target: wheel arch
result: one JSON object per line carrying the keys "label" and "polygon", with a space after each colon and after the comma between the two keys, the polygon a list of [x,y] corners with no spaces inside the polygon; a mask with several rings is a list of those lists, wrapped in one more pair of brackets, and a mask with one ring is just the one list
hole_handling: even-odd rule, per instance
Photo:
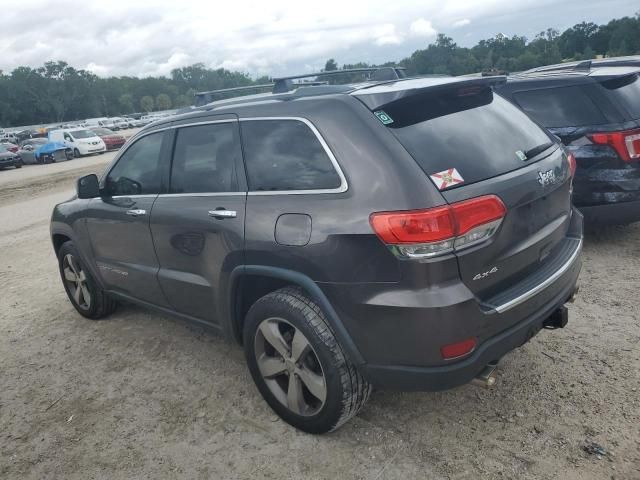
{"label": "wheel arch", "polygon": [[242,331],[245,315],[251,305],[262,296],[286,286],[296,286],[300,288],[320,306],[334,334],[352,363],[357,364],[365,364],[364,359],[354,343],[328,298],[316,283],[310,277],[295,271],[275,267],[256,265],[237,266],[231,273],[229,282],[228,301],[229,335],[239,343],[242,343]]}

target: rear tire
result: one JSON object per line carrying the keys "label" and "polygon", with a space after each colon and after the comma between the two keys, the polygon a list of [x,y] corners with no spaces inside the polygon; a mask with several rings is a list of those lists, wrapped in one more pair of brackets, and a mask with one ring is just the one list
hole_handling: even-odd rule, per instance
{"label": "rear tire", "polygon": [[58,255],[59,269],[62,281],[69,300],[77,311],[85,317],[94,320],[100,319],[112,313],[117,308],[117,303],[102,290],[82,261],[73,242],[67,241],[60,248]]}
{"label": "rear tire", "polygon": [[268,294],[256,301],[247,314],[243,333],[245,354],[251,374],[261,394],[269,405],[284,421],[301,430],[310,433],[323,433],[335,430],[357,414],[369,398],[372,388],[346,357],[328,324],[320,307],[299,288],[287,287]]}
{"label": "rear tire", "polygon": [[23,167],[23,162],[24,161],[20,160],[16,162],[15,167],[17,169],[19,169]]}

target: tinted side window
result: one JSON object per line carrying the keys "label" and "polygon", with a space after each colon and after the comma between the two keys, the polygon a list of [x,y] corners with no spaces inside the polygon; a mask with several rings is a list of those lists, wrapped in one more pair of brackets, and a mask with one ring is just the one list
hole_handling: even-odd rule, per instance
{"label": "tinted side window", "polygon": [[602,113],[594,103],[589,92],[585,87],[577,86],[566,87],[515,92],[514,97],[516,102],[523,110],[544,126],[552,128],[603,124],[607,122]]}
{"label": "tinted side window", "polygon": [[181,128],[178,130],[173,159],[170,192],[175,193],[229,192],[238,191],[238,186],[236,166],[240,155],[240,145],[235,122]]}
{"label": "tinted side window", "polygon": [[327,153],[316,136],[305,123],[295,120],[259,120],[241,122],[243,146],[250,190],[258,191],[307,190],[339,188],[341,181]]}
{"label": "tinted side window", "polygon": [[106,182],[107,191],[112,195],[158,194],[161,186],[160,163],[160,157],[163,138],[163,132],[158,132],[141,138],[129,147],[108,175]]}

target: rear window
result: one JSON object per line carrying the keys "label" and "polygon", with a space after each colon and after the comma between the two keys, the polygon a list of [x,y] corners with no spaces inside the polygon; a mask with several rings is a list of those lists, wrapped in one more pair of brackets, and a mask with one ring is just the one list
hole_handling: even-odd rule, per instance
{"label": "rear window", "polygon": [[622,108],[626,110],[633,119],[640,119],[640,80],[638,74],[619,78],[614,80],[609,80],[601,84],[607,91],[607,93],[615,98]]}
{"label": "rear window", "polygon": [[410,97],[383,107],[383,111],[391,121],[386,124],[406,149],[414,158],[427,175],[431,175],[455,168],[467,184],[490,178],[522,167],[528,164],[520,158],[522,153],[551,141],[549,136],[516,107],[487,88],[469,94],[469,89]]}
{"label": "rear window", "polygon": [[513,97],[519,106],[541,124],[549,128],[594,125],[608,123],[602,113],[594,103],[586,87],[582,86],[569,86],[567,87],[543,89],[516,92]]}
{"label": "rear window", "polygon": [[311,129],[300,120],[254,120],[241,122],[242,138],[250,191],[279,191],[336,189],[342,182],[325,149]]}

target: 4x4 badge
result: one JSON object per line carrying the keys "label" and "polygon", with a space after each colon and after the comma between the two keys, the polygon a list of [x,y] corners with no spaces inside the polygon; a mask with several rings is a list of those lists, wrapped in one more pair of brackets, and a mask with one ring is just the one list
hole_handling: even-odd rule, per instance
{"label": "4x4 badge", "polygon": [[556,183],[557,179],[557,178],[553,169],[546,171],[543,172],[539,171],[538,174],[538,183],[540,183],[540,185],[544,187]]}
{"label": "4x4 badge", "polygon": [[441,172],[435,173],[430,175],[431,180],[432,180],[440,191],[454,185],[460,184],[464,182],[463,178],[458,171],[454,167],[449,169]]}

